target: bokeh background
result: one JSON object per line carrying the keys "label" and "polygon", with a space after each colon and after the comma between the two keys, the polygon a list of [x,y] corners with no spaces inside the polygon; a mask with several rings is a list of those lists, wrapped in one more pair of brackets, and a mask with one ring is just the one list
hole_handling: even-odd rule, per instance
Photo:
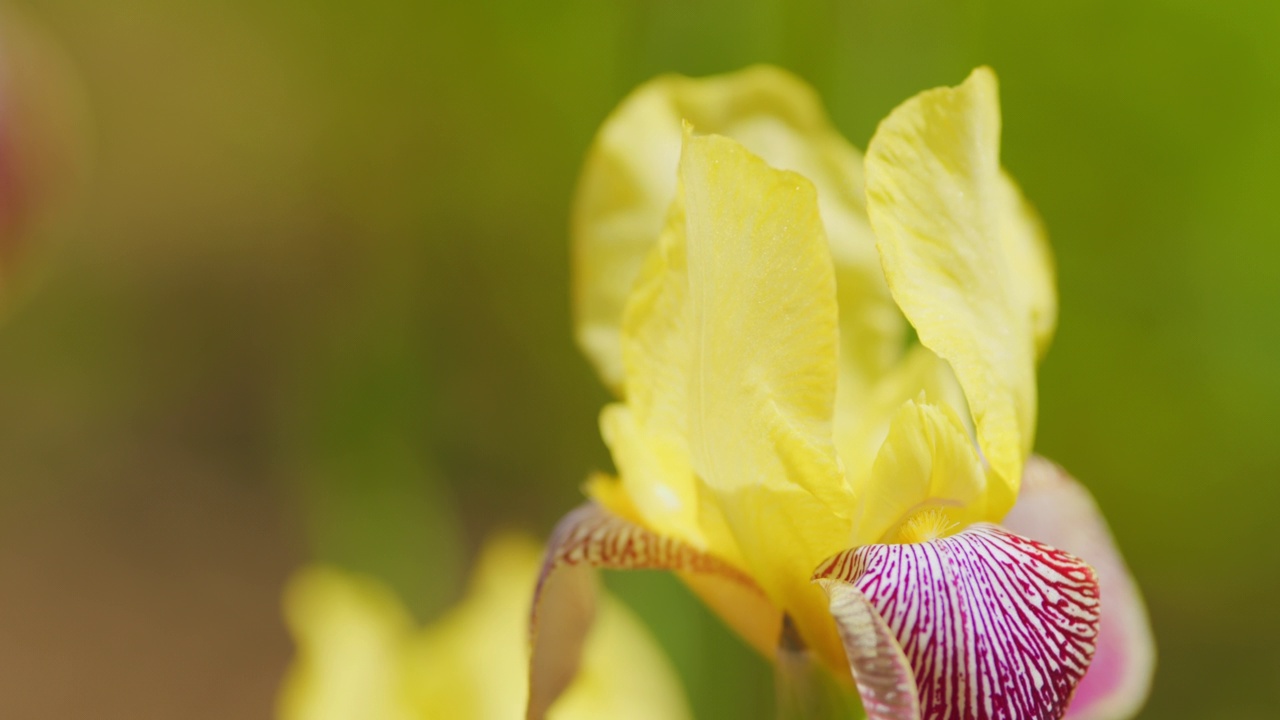
{"label": "bokeh background", "polygon": [[[27,172],[60,178],[4,255],[0,334],[0,716],[18,718],[268,718],[291,648],[279,615],[279,590],[292,569],[317,558],[387,579],[425,622],[458,598],[474,548],[491,529],[519,528],[542,536],[573,503],[588,470],[610,467],[595,421],[607,396],[570,340],[566,217],[578,165],[599,121],[633,85],[663,71],[706,74],[766,61],[789,67],[818,86],[838,127],[863,148],[880,117],[917,90],[960,81],[975,64],[992,64],[1002,79],[1005,160],[1045,218],[1059,259],[1061,330],[1042,372],[1039,448],[1084,479],[1102,504],[1148,600],[1161,654],[1147,718],[1272,718],[1280,701],[1280,440],[1280,203],[1280,5],[1262,0],[1038,3],[966,0],[638,0],[482,1],[6,0],[0,52],[37,47],[10,65],[36,79],[32,108],[55,108],[28,128]],[[651,625],[678,668],[699,717],[771,717],[770,671],[669,578],[635,574],[609,582]]]}

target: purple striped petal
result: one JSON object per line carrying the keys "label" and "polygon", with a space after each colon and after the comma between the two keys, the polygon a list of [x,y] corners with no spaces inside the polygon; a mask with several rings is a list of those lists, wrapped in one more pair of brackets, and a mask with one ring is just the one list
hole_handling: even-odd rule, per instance
{"label": "purple striped petal", "polygon": [[1148,694],[1155,666],[1155,646],[1141,595],[1094,500],[1087,490],[1060,467],[1042,457],[1032,457],[1027,464],[1018,502],[1001,524],[1013,531],[1034,537],[1066,550],[1088,561],[1097,571],[1103,602],[1103,612],[1094,660],[1073,697],[1066,716],[1070,720],[1118,720],[1131,717],[1140,709]]}
{"label": "purple striped petal", "polygon": [[[1098,583],[1092,568],[1072,555],[983,522],[952,536],[917,544],[871,545],[845,551],[824,562],[815,573],[815,580],[843,581],[859,592],[897,641],[915,677],[923,720],[1045,720],[1062,718],[1073,691],[1091,662],[1098,626]],[[867,631],[856,632],[837,614],[836,621],[855,638],[845,644],[856,680],[860,655],[871,645]]]}
{"label": "purple striped petal", "polygon": [[530,685],[527,719],[540,720],[575,677],[583,644],[594,617],[597,590],[594,569],[657,569],[674,571],[753,644],[774,648],[781,625],[781,616],[747,574],[718,557],[703,552],[679,540],[657,534],[612,513],[592,501],[567,514],[553,531],[535,591],[530,622]]}

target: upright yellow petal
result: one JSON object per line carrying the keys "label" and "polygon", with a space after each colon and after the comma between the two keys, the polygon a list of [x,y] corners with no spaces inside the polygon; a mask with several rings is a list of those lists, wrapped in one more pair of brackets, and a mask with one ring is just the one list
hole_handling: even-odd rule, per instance
{"label": "upright yellow petal", "polygon": [[873,464],[889,432],[890,424],[904,403],[916,397],[923,391],[933,402],[962,410],[967,407],[963,393],[949,364],[924,345],[914,344],[892,369],[884,374],[879,381],[864,391],[853,416],[841,423],[839,415],[843,411],[838,400],[835,442],[844,465],[847,479],[855,494],[861,495],[871,484]]}
{"label": "upright yellow petal", "polygon": [[1056,328],[1058,307],[1054,259],[1041,221],[1035,210],[1026,200],[1014,180],[1006,173],[1002,173],[1000,188],[1002,235],[1013,276],[1018,301],[1029,315],[1035,339],[1038,357],[1043,357],[1051,342]]}
{"label": "upright yellow petal", "polygon": [[608,406],[601,412],[601,431],[619,471],[620,481],[646,526],[728,559],[737,558],[736,545],[728,535],[710,536],[700,519],[704,513],[691,462],[688,438],[690,371],[693,331],[690,325],[688,288],[683,279],[686,271],[685,217],[682,197],[671,204],[666,227],[650,255],[629,299],[623,326],[622,346],[627,402]]}
{"label": "upright yellow petal", "polygon": [[863,391],[900,356],[906,326],[887,291],[866,217],[861,155],[833,129],[814,91],[801,80],[777,68],[760,66],[725,75],[697,79],[671,75],[647,82],[627,97],[603,124],[586,158],[573,207],[571,228],[574,252],[574,306],[578,341],[607,385],[621,393],[623,368],[619,331],[627,298],[660,231],[675,192],[682,122],[687,120],[702,132],[730,136],[774,167],[796,171],[814,183],[835,262],[841,307],[842,401],[854,416]]}
{"label": "upright yellow petal", "polygon": [[975,522],[992,520],[987,508],[987,479],[979,458],[959,418],[946,406],[928,404],[923,398],[919,401],[910,400],[903,404],[891,423],[888,435],[875,461],[867,490],[860,498],[852,546],[903,541],[897,535],[905,522],[922,513],[934,513],[936,519],[957,530]]}
{"label": "upright yellow petal", "polygon": [[1016,497],[1024,460],[1032,447],[1036,409],[1035,348],[1030,316],[1024,304],[1005,245],[1003,214],[1007,199],[998,159],[1000,123],[995,75],[987,68],[979,68],[958,88],[941,88],[921,93],[894,110],[880,125],[870,145],[866,162],[868,207],[888,282],[895,299],[916,329],[922,343],[951,364],[966,395],[980,445],[990,465],[1003,482],[995,505],[1007,511]]}
{"label": "upright yellow petal", "polygon": [[690,446],[698,475],[719,494],[799,486],[828,505],[833,515],[848,516],[848,493],[830,437],[837,373],[837,316],[833,270],[811,183],[797,174],[772,169],[731,139],[708,136],[688,139],[681,164],[681,187],[686,205],[687,269],[683,278],[672,272],[671,281],[687,283],[688,330],[691,339],[686,379],[689,384]]}
{"label": "upright yellow petal", "polygon": [[807,642],[835,642],[820,594],[804,573],[847,538],[853,500],[832,443],[832,419],[837,377],[837,309],[832,262],[812,185],[799,175],[771,168],[731,139],[709,136],[687,138],[680,166],[680,185],[686,216],[687,266],[667,272],[669,285],[684,285],[687,296],[689,439],[694,470],[713,494],[752,574],[778,606],[793,614]]}

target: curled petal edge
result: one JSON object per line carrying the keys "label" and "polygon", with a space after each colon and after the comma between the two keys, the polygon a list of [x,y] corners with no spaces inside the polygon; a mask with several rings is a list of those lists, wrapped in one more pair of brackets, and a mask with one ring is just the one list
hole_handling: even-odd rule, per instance
{"label": "curled petal edge", "polygon": [[[1093,657],[1099,622],[1097,575],[1086,563],[1067,553],[985,523],[975,524],[955,535],[917,544],[869,545],[847,550],[825,561],[813,575],[826,589],[864,705],[875,720],[992,720],[1010,717],[1051,720],[1063,717],[1073,693]],[[915,678],[918,711],[903,703],[898,694],[909,676]],[[900,656],[891,652],[895,641]]]}
{"label": "curled petal edge", "polygon": [[768,656],[773,653],[783,618],[751,578],[734,565],[672,537],[662,536],[608,511],[596,502],[587,502],[565,516],[552,533],[535,589],[530,620],[529,695],[526,720],[541,720],[576,676],[584,642],[594,619],[598,590],[594,569],[640,570],[647,569],[673,571],[747,641]]}
{"label": "curled petal edge", "polygon": [[865,595],[851,584],[832,578],[815,579],[828,595],[831,613],[836,623],[863,706],[869,720],[921,720],[920,709],[914,673],[896,638]]}

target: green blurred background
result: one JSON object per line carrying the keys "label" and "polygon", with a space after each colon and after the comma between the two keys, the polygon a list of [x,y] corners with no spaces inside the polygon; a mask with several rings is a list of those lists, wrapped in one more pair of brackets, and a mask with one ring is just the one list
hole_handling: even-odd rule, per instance
{"label": "green blurred background", "polygon": [[[1160,667],[1145,718],[1272,718],[1280,701],[1280,542],[1280,443],[1273,437],[1280,400],[1280,217],[1280,6],[1270,2],[1092,2],[631,0],[542,2],[30,0],[6,3],[59,43],[75,68],[84,107],[84,183],[59,209],[62,230],[32,237],[0,335],[0,716],[30,718],[267,718],[290,648],[279,618],[278,593],[290,570],[315,557],[386,577],[427,620],[459,597],[470,555],[490,529],[516,527],[542,536],[573,503],[587,471],[610,466],[595,424],[606,394],[570,340],[566,216],[578,165],[599,121],[632,86],[662,71],[709,74],[763,61],[787,66],[816,84],[845,135],[864,148],[879,118],[919,89],[959,82],[975,64],[992,64],[1002,80],[1005,161],[1045,217],[1059,259],[1061,330],[1041,375],[1040,451],[1069,467],[1096,493],[1147,597],[1160,648]],[[701,718],[772,716],[770,671],[669,578],[640,574],[610,580],[663,640]]]}

